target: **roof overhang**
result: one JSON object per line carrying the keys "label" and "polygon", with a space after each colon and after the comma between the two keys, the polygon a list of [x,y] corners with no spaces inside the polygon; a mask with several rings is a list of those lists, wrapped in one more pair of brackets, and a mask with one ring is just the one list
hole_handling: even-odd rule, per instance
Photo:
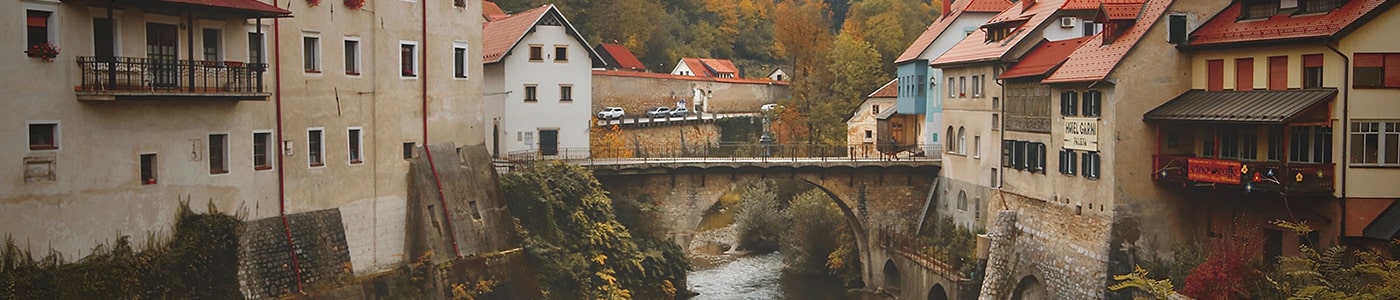
{"label": "roof overhang", "polygon": [[1331,88],[1325,89],[1232,91],[1210,91],[1192,90],[1184,93],[1150,111],[1144,115],[1144,121],[1161,121],[1219,123],[1271,124],[1281,124],[1290,122],[1304,113],[1323,105],[1335,98],[1338,90]]}
{"label": "roof overhang", "polygon": [[1363,230],[1363,236],[1383,240],[1388,240],[1400,238],[1400,202],[1394,202]]}
{"label": "roof overhang", "polygon": [[[182,11],[188,11],[213,14],[234,15],[245,18],[269,18],[292,17],[290,11],[256,0],[136,0],[134,1],[121,1],[123,5],[134,5],[152,7],[162,7]],[[104,6],[106,1],[84,1],[93,6]]]}

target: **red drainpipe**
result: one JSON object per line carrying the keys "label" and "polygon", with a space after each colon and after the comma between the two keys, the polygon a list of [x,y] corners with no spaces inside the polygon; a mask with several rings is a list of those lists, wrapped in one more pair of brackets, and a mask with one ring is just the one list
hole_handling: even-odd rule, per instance
{"label": "red drainpipe", "polygon": [[[292,266],[296,279],[298,293],[304,293],[302,276],[298,258],[294,246],[294,241],[286,214],[285,177],[283,155],[278,154],[277,160],[279,213],[292,262]],[[282,110],[282,101],[280,51],[280,18],[274,18],[274,55],[279,62],[274,69],[275,87],[276,128],[278,141],[283,141]],[[277,6],[277,0],[273,0],[273,6]]]}
{"label": "red drainpipe", "polygon": [[448,237],[453,249],[453,254],[457,257],[462,257],[458,244],[456,240],[450,213],[445,197],[438,171],[437,171],[429,145],[428,132],[428,84],[426,66],[428,66],[427,45],[428,38],[427,31],[427,0],[420,1],[422,11],[421,26],[421,40],[419,43],[421,56],[419,70],[419,79],[421,86],[422,108],[423,145],[433,177],[448,232]]}

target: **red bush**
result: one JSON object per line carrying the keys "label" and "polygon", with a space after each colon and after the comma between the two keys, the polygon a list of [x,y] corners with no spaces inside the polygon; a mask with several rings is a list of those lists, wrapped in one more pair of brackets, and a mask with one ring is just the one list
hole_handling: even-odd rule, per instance
{"label": "red bush", "polygon": [[1244,299],[1250,297],[1251,285],[1261,277],[1262,252],[1260,236],[1256,231],[1246,231],[1234,236],[1229,236],[1213,241],[1206,260],[1190,272],[1185,279],[1181,294],[1197,299],[1207,300],[1222,299]]}

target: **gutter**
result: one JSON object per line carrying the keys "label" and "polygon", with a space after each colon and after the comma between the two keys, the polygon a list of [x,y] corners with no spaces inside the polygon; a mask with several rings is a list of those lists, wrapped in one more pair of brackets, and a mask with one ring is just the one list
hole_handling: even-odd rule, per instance
{"label": "gutter", "polygon": [[[304,293],[302,276],[296,249],[286,213],[286,185],[284,157],[280,152],[277,158],[277,166],[279,213],[292,263],[292,267],[296,280],[298,293]],[[276,129],[278,142],[283,141],[282,87],[280,44],[280,18],[274,18],[274,56],[279,62],[274,69],[275,83],[275,101]],[[277,6],[277,0],[273,0],[273,6]],[[263,41],[263,49],[267,48]],[[261,31],[260,25],[256,30]]]}
{"label": "gutter", "polygon": [[[1341,134],[1343,138],[1341,155],[1344,157],[1348,155],[1349,123],[1349,95],[1350,83],[1348,66],[1350,66],[1350,58],[1345,54],[1337,49],[1334,45],[1337,42],[1334,40],[1329,43],[1323,43],[1327,48],[1337,54],[1343,61],[1342,69],[1343,81],[1342,86],[1337,89],[1341,92],[1342,106],[1342,117],[1341,124],[1342,130]],[[1341,237],[1345,236],[1347,215],[1346,204],[1348,170],[1347,159],[1343,158],[1340,163],[1341,165],[1340,187],[1339,204],[1341,212],[1340,225]]]}

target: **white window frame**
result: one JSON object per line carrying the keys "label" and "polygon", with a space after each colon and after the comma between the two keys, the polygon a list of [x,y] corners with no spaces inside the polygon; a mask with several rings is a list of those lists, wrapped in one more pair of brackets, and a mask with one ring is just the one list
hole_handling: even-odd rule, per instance
{"label": "white window frame", "polygon": [[203,23],[207,22],[200,22],[201,24],[199,29],[200,35],[198,48],[199,50],[199,59],[206,61],[210,61],[205,56],[204,42],[209,38],[205,36],[205,30],[214,30],[217,34],[216,44],[214,53],[215,59],[211,61],[224,61],[226,56],[226,45],[224,33],[225,30],[221,27],[215,26],[208,26]]}
{"label": "white window frame", "polygon": [[[344,66],[344,75],[352,77],[357,77],[361,76],[363,67],[363,50],[361,38],[357,36],[345,36],[342,43],[343,51],[348,50],[344,47],[350,42],[354,42],[354,54],[353,61],[355,69],[352,73],[349,65]],[[346,62],[350,62],[350,60],[346,58]]]}
{"label": "white window frame", "polygon": [[[1347,161],[1349,166],[1382,167],[1400,167],[1400,163],[1386,163],[1386,157],[1400,154],[1387,153],[1386,148],[1391,139],[1400,139],[1400,120],[1390,120],[1373,119],[1369,120],[1352,120],[1348,135],[1348,143],[1361,143],[1359,146],[1355,144],[1350,145],[1354,151],[1367,151],[1363,137],[1368,135],[1372,135],[1376,136],[1375,162],[1353,162],[1354,153],[1347,153]],[[1360,131],[1363,123],[1375,123],[1375,130],[1364,131]],[[1387,125],[1390,125],[1391,129],[1387,129]]]}
{"label": "white window frame", "polygon": [[398,44],[397,52],[401,54],[403,46],[413,46],[411,67],[413,72],[413,76],[408,76],[403,74],[402,58],[397,59],[397,64],[399,70],[398,74],[401,79],[408,79],[415,80],[419,78],[423,71],[420,65],[420,52],[421,50],[417,41],[407,40],[400,40]]}
{"label": "white window frame", "polygon": [[253,130],[251,138],[254,140],[250,145],[250,147],[256,147],[257,134],[268,134],[264,147],[268,168],[264,169],[258,169],[259,167],[256,161],[255,154],[256,148],[252,148],[249,153],[250,157],[250,164],[253,168],[255,172],[271,170],[276,168],[276,157],[280,155],[277,147],[279,144],[276,140],[276,136],[272,130]]}
{"label": "white window frame", "polygon": [[983,91],[983,82],[982,78],[985,77],[982,75],[973,75],[972,80],[973,97],[978,98],[982,97]]}
{"label": "white window frame", "polygon": [[974,158],[980,159],[981,157],[981,142],[980,135],[976,135],[975,137],[974,135],[974,143],[973,154]]}
{"label": "white window frame", "polygon": [[260,41],[259,42],[259,50],[261,61],[255,61],[253,52],[246,53],[246,62],[250,64],[261,63],[267,63],[267,39],[268,31],[265,24],[263,30],[259,31],[258,25],[250,25],[245,33],[259,34]]}
{"label": "white window frame", "polygon": [[[321,37],[319,32],[302,31],[302,52],[303,72],[309,74],[319,74],[323,72],[324,67],[323,63],[324,59],[321,43],[322,43]],[[311,69],[306,68],[308,64],[307,60],[308,54],[306,50],[308,37],[314,39],[315,43],[312,47],[310,55],[311,60],[310,63]],[[264,40],[266,37],[264,34]]]}
{"label": "white window frame", "polygon": [[[58,35],[62,32],[55,27],[59,24],[63,24],[59,12],[58,5],[58,1],[53,1],[53,4],[45,3],[38,3],[25,1],[21,1],[21,7],[18,11],[21,22],[27,22],[28,11],[32,10],[39,11],[45,11],[49,13],[47,28],[48,41],[61,49],[62,47],[61,43],[62,37]],[[27,28],[22,28],[22,37],[16,41],[19,45],[19,49],[28,50],[28,32]]]}
{"label": "white window frame", "polygon": [[[326,140],[325,130],[324,127],[312,127],[307,129],[306,141],[308,148],[307,158],[308,168],[323,168],[326,166],[325,162],[327,158],[327,154],[325,150]],[[313,156],[310,152],[312,145],[311,140],[312,132],[318,132],[320,135],[320,141],[318,147],[319,163],[312,160]]]}
{"label": "white window frame", "polygon": [[[112,24],[113,28],[112,37],[113,43],[116,47],[113,48],[113,57],[122,57],[122,48],[121,29],[122,11],[112,11]],[[102,19],[106,19],[107,17],[105,9],[90,8],[91,16],[90,20]],[[96,51],[97,51],[95,42],[89,48],[95,56]],[[91,30],[91,22],[88,29]]]}
{"label": "white window frame", "polygon": [[[220,176],[229,174],[232,170],[230,159],[231,141],[229,132],[224,131],[222,132],[212,132],[208,133],[209,140],[205,143],[212,143],[213,137],[216,136],[222,136],[223,140],[220,156],[222,163],[222,172],[218,172],[210,166],[210,176]],[[206,152],[207,156],[206,158],[212,161],[214,157],[213,153],[214,147],[207,147]]]}
{"label": "white window frame", "polygon": [[[62,149],[61,140],[62,125],[59,120],[31,120],[26,122],[25,131],[25,140],[26,144],[25,149],[31,152],[56,152]],[[29,140],[30,140],[29,129],[30,125],[41,125],[44,124],[50,124],[54,125],[53,134],[53,149],[30,149]]]}
{"label": "white window frame", "polygon": [[[364,135],[363,128],[357,126],[355,127],[348,127],[346,131],[347,133],[347,164],[352,166],[363,165],[365,160],[364,144]],[[358,153],[359,159],[357,162],[351,154],[352,153]],[[355,137],[355,140],[359,143],[352,145],[351,142],[351,137]]]}
{"label": "white window frame", "polygon": [[959,127],[957,134],[958,134],[957,139],[957,153],[962,155],[966,155],[966,132],[965,127]]}
{"label": "white window frame", "polygon": [[955,78],[953,77],[948,77],[948,82],[945,86],[945,87],[948,91],[948,96],[949,98],[953,98],[957,97],[957,93],[955,87]]}
{"label": "white window frame", "polygon": [[[453,78],[459,80],[466,80],[470,78],[471,54],[468,43],[464,41],[454,41],[453,46],[454,71]],[[459,66],[455,62],[457,49],[462,49],[462,62]],[[461,76],[457,76],[456,72],[456,68],[459,68],[463,71]]]}

